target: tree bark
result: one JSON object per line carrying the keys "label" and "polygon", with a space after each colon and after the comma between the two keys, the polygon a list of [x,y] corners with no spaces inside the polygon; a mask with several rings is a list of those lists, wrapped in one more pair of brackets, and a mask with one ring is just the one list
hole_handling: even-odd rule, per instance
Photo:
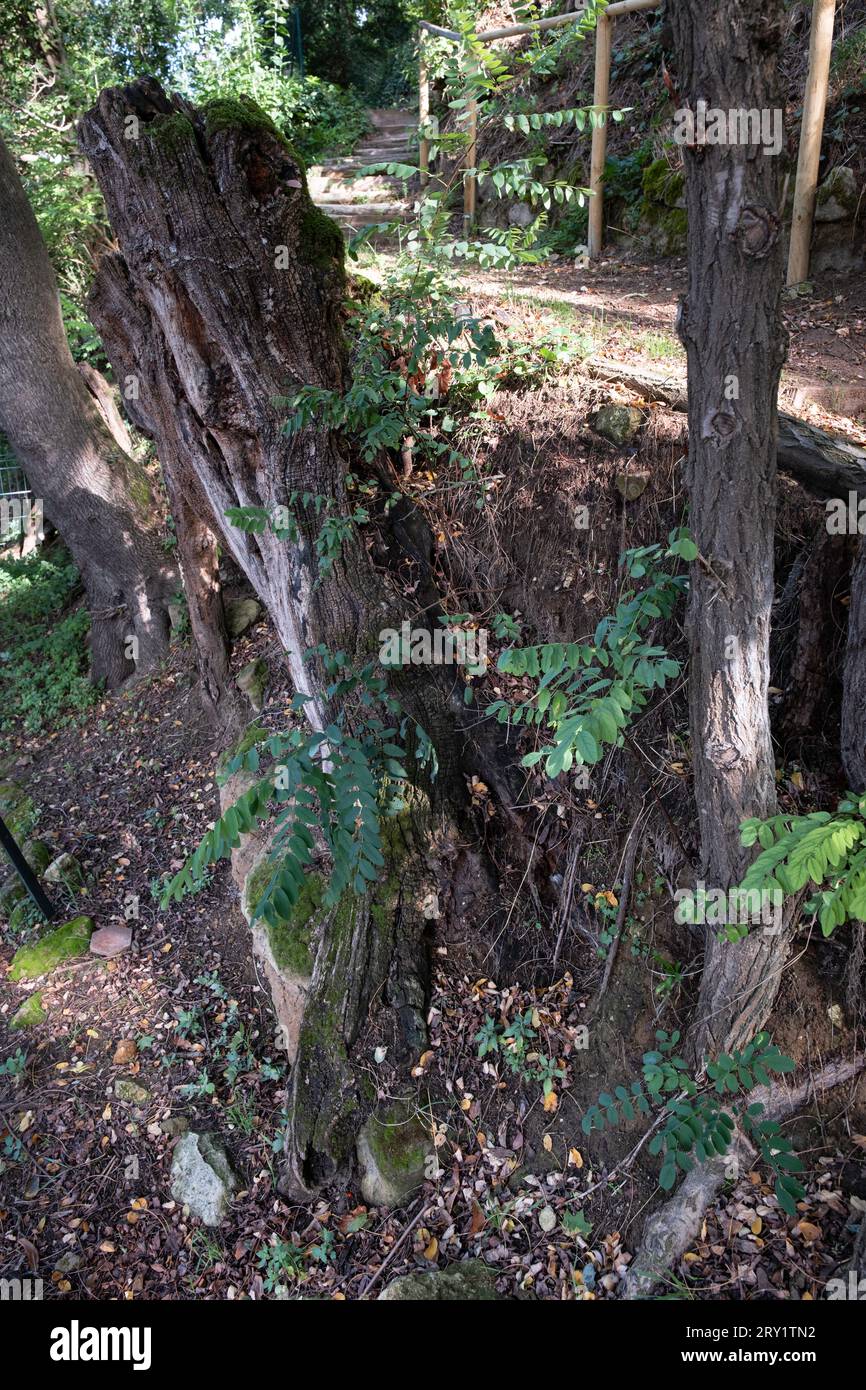
{"label": "tree bark", "polygon": [[175,383],[167,360],[151,330],[147,309],[132,284],[122,257],[113,254],[103,257],[88,300],[89,316],[100,334],[117,380],[122,383],[126,410],[140,432],[157,442],[169,503],[175,528],[200,682],[199,696],[207,713],[228,734],[243,720],[244,704],[230,677],[230,646],[219,575],[218,543],[224,535],[183,449],[182,423],[172,435],[161,421],[160,408],[174,397]]}
{"label": "tree bark", "polygon": [[[138,405],[180,491],[195,483],[201,506],[219,526],[236,561],[271,614],[296,688],[312,696],[305,708],[313,727],[324,727],[330,715],[320,667],[304,655],[321,644],[368,662],[383,628],[398,628],[406,612],[405,586],[395,571],[409,557],[417,577],[415,627],[435,625],[437,611],[423,535],[404,502],[377,517],[376,564],[358,528],[353,528],[331,570],[322,575],[314,545],[322,522],[303,494],[329,498],[335,515],[351,514],[346,475],[353,461],[343,438],[315,424],[287,437],[285,397],[303,384],[339,390],[347,383],[347,352],[341,322],[344,285],[342,234],[310,202],[303,165],[271,122],[249,101],[211,103],[199,112],[150,80],[106,91],[81,123],[78,135],[102,188],[122,256],[102,263],[94,292],[94,306],[109,353],[134,366],[141,386]],[[402,1019],[405,1046],[418,1046],[418,980],[423,979],[423,932],[403,893],[384,911],[364,900],[332,914],[318,933],[314,972],[292,1079],[294,1101],[286,1148],[287,1183],[291,1192],[308,1193],[344,1168],[361,1113],[350,1055],[370,1006],[385,999]],[[486,770],[461,697],[444,668],[409,666],[393,674],[392,691],[430,737],[439,756],[435,815],[444,808],[457,822],[466,814],[466,770]],[[245,531],[222,522],[229,507],[287,507],[297,526],[297,543]],[[401,878],[421,871],[402,863]],[[403,1008],[401,991],[413,999]]]}
{"label": "tree bark", "polygon": [[[786,347],[780,312],[782,273],[778,163],[758,145],[728,143],[685,147],[689,274],[687,295],[681,307],[680,331],[688,356],[690,523],[701,557],[693,566],[688,616],[693,769],[702,849],[702,871],[708,886],[725,890],[739,883],[752,855],[740,845],[739,826],[747,816],[767,816],[775,810],[774,769],[767,700],[775,501],[778,385]],[[757,9],[747,0],[736,0],[719,11],[692,0],[670,7],[680,99],[694,110],[700,98],[711,108],[772,110],[780,108],[776,85],[776,54],[780,36],[781,2],[771,0]],[[693,1042],[697,1054],[734,1045],[760,1028],[774,1000],[787,947],[787,930],[774,936],[757,929],[736,945],[719,942],[710,928]]]}
{"label": "tree bark", "polygon": [[[156,510],[145,473],[110,429],[111,413],[95,372],[79,373],[71,356],[63,327],[56,284],[42,237],[7,148],[0,139],[0,424],[26,473],[32,491],[67,544],[82,575],[91,614],[92,675],[114,688],[136,670],[148,669],[168,651],[168,603],[178,584],[177,569],[159,545]],[[131,637],[137,638],[137,661],[132,655]]]}
{"label": "tree bark", "polygon": [[849,609],[847,642],[843,676],[842,727],[841,741],[843,762],[848,786],[858,792],[866,789],[866,536],[860,540],[852,575]]}

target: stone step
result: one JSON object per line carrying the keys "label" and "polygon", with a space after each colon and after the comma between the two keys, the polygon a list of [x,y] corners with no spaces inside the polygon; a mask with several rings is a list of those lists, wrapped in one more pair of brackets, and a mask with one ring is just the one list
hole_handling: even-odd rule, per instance
{"label": "stone step", "polygon": [[396,126],[408,126],[417,124],[417,113],[407,109],[371,109],[368,113],[373,127],[381,130],[392,129]]}
{"label": "stone step", "polygon": [[325,187],[311,190],[313,200],[318,206],[379,207],[405,206],[403,200],[395,196],[396,189],[385,189],[378,191],[364,191],[353,197],[351,191],[341,188]]}
{"label": "stone step", "polygon": [[404,180],[379,174],[367,175],[360,175],[358,170],[349,170],[342,173],[331,170],[324,170],[309,173],[308,185],[314,199],[329,188],[339,195],[334,201],[369,197],[374,200],[378,197],[393,199],[395,194],[403,185]]}
{"label": "stone step", "polygon": [[372,163],[408,163],[413,157],[413,152],[407,147],[400,147],[360,149],[356,150],[354,157],[359,167]]}
{"label": "stone step", "polygon": [[343,183],[355,179],[371,185],[378,182],[385,186],[401,184],[406,181],[395,175],[390,175],[382,171],[369,174],[361,173],[372,164],[381,164],[408,163],[408,161],[390,159],[386,161],[368,161],[346,164],[334,164],[326,163],[308,171],[308,178],[331,179]]}
{"label": "stone step", "polygon": [[363,137],[359,143],[358,149],[366,146],[389,147],[408,144],[415,133],[415,127],[389,132],[373,132]]}
{"label": "stone step", "polygon": [[379,131],[375,129],[367,132],[363,139],[368,143],[374,142],[378,145],[390,145],[395,140],[405,140],[407,136],[418,128],[414,123],[410,125],[392,125],[390,131]]}
{"label": "stone step", "polygon": [[408,209],[404,203],[366,203],[362,204],[317,202],[317,207],[326,215],[337,221],[349,219],[361,226],[381,221],[391,221],[406,217]]}

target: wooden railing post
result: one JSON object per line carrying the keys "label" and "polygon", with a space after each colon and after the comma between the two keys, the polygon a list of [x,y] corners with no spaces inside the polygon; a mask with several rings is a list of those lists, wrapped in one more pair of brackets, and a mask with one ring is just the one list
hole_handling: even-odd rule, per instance
{"label": "wooden railing post", "polygon": [[835,0],[813,0],[809,66],[802,117],[794,198],[787,277],[787,285],[798,284],[808,279],[811,240],[829,73],[835,8]]}
{"label": "wooden railing post", "polygon": [[420,138],[419,153],[420,182],[422,189],[427,186],[429,179],[429,167],[430,143],[427,133],[429,122],[430,98],[430,90],[425,51],[425,32],[422,28],[419,32],[419,134]]}
{"label": "wooden railing post", "polygon": [[606,110],[599,115],[598,108],[608,108],[609,97],[613,20],[606,15],[599,15],[596,28],[595,67],[593,104],[596,109],[596,121],[592,132],[590,174],[590,189],[588,247],[590,258],[595,259],[601,255],[604,222],[603,183],[607,144],[607,117]]}

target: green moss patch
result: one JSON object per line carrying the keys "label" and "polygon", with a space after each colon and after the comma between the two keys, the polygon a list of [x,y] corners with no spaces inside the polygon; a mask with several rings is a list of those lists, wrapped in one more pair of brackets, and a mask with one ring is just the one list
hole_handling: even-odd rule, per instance
{"label": "green moss patch", "polygon": [[154,143],[166,151],[174,151],[188,144],[194,137],[194,128],[188,117],[180,113],[169,115],[158,115],[149,124],[146,129]]}
{"label": "green moss patch", "polygon": [[80,916],[47,933],[34,943],[22,947],[16,952],[9,970],[9,978],[14,981],[34,979],[51,971],[64,960],[81,956],[87,953],[94,924],[90,917]]}
{"label": "green moss patch", "polygon": [[684,173],[680,170],[673,170],[665,158],[659,158],[647,166],[642,177],[642,191],[645,199],[662,204],[670,208],[676,208],[681,204],[684,192]]}
{"label": "green moss patch", "polygon": [[646,235],[652,248],[662,254],[673,254],[683,249],[685,245],[687,222],[686,209],[682,206],[684,195],[684,173],[680,170],[673,170],[663,157],[654,161],[645,168],[642,178],[643,197],[639,205],[638,230]]}
{"label": "green moss patch", "polygon": [[310,202],[303,212],[300,223],[300,235],[299,250],[301,258],[307,263],[324,270],[331,268],[336,264],[341,270],[344,266],[345,254],[345,244],[342,232],[336,222]]}
{"label": "green moss patch", "polygon": [[35,806],[31,798],[17,782],[9,780],[0,783],[0,813],[14,837],[20,840],[31,830],[37,818]]}
{"label": "green moss patch", "polygon": [[217,776],[225,777],[228,766],[234,758],[239,757],[248,752],[258,743],[269,736],[270,731],[265,728],[256,721],[252,721],[247,727],[236,742],[222,753],[218,761],[217,768]]}
{"label": "green moss patch", "polygon": [[316,913],[321,909],[324,887],[323,879],[318,874],[307,874],[290,922],[267,926],[269,939],[274,958],[280,969],[306,976],[312,975],[313,957],[311,946]]}
{"label": "green moss patch", "polygon": [[391,1208],[404,1204],[425,1179],[428,1161],[435,1156],[430,1130],[423,1122],[411,1100],[399,1100],[373,1113],[358,1134],[357,1150],[361,1176],[361,1189],[365,1200],[371,1205]]}
{"label": "green moss patch", "polygon": [[293,157],[304,177],[304,166],[291,144],[268,115],[249,97],[241,96],[237,98],[215,98],[202,108],[207,136],[211,137],[223,131],[234,130],[250,134],[268,133]]}
{"label": "green moss patch", "polygon": [[39,1025],[47,1019],[47,1012],[43,1005],[41,992],[36,992],[27,999],[19,1008],[10,1021],[10,1029],[23,1029]]}

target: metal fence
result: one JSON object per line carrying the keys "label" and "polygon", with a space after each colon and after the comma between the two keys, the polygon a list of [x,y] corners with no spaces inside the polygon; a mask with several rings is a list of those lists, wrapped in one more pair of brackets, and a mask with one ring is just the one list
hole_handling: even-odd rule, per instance
{"label": "metal fence", "polygon": [[24,472],[0,442],[0,550],[16,543],[26,531],[31,510],[32,496]]}

